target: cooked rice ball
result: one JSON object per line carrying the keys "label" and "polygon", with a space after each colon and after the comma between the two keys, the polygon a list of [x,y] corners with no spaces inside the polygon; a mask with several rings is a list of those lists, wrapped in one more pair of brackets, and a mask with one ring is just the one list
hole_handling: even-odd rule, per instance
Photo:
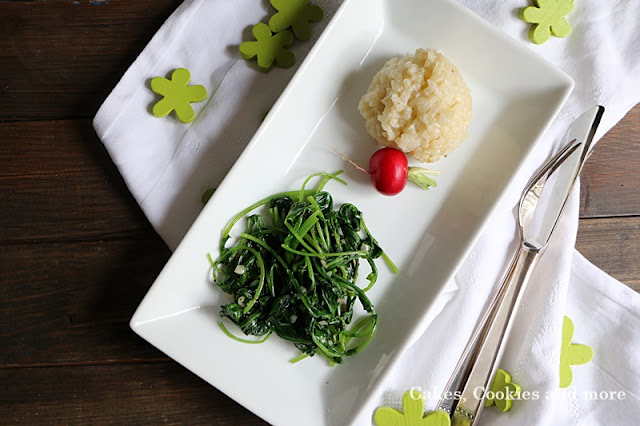
{"label": "cooked rice ball", "polygon": [[382,145],[397,148],[423,162],[434,162],[451,153],[468,135],[467,130],[471,119],[472,101],[469,89],[460,73],[450,60],[440,53],[430,50],[418,49],[415,53],[389,60],[375,76],[365,95],[361,98],[358,109],[366,121],[367,132]]}

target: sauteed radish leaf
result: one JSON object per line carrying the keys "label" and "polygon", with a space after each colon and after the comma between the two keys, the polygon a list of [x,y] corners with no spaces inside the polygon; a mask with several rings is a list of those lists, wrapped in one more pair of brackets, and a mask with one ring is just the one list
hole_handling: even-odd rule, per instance
{"label": "sauteed radish leaf", "polygon": [[[307,179],[300,190],[276,194],[253,204],[233,218],[223,232],[219,256],[215,261],[210,258],[215,283],[224,291],[233,296],[233,302],[221,306],[220,315],[229,319],[246,335],[265,338],[254,341],[236,338],[240,341],[260,343],[273,333],[293,343],[302,353],[296,360],[319,353],[335,363],[342,363],[347,356],[355,355],[369,343],[376,329],[378,318],[373,305],[365,293],[376,283],[378,272],[374,260],[382,257],[395,274],[399,271],[386,255],[366,226],[360,210],[348,202],[335,209],[332,196],[322,188],[331,179],[347,185],[338,176],[340,171],[333,174],[317,173]],[[248,225],[233,246],[226,247],[232,229],[244,216]],[[362,258],[369,264],[371,271],[366,278],[368,285],[363,289],[356,284]],[[350,329],[356,303],[362,305],[365,315]],[[313,177],[321,178],[315,191],[304,189]],[[268,204],[268,218],[250,212]],[[235,337],[220,323],[225,333]]]}

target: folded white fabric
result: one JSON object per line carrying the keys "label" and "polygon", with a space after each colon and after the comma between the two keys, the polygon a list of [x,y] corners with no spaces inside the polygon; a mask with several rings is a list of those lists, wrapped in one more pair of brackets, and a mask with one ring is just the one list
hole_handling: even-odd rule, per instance
{"label": "folded white fabric", "polygon": [[[248,28],[269,14],[266,3],[253,0],[186,0],[163,26],[121,79],[94,119],[94,127],[152,225],[173,250],[201,209],[200,196],[206,189],[217,186],[258,127],[262,115],[268,111],[297,68],[262,74],[238,57],[236,46],[247,37]],[[636,367],[640,361],[640,296],[598,270],[573,249],[577,230],[579,196],[576,188],[547,250],[533,276],[501,364],[525,390],[540,392],[540,399],[516,402],[512,411],[504,414],[490,408],[482,418],[480,424],[495,425],[517,422],[544,425],[569,424],[633,424],[640,415],[640,377]],[[581,0],[568,17],[574,32],[565,39],[553,38],[539,47],[526,40],[529,26],[517,18],[517,11],[530,3],[524,0],[460,0],[465,6],[560,67],[574,78],[576,85],[573,94],[514,182],[481,237],[439,301],[435,317],[357,423],[370,425],[374,408],[383,405],[399,406],[403,392],[417,386],[425,392],[427,408],[434,407],[483,307],[507,265],[515,242],[514,206],[522,188],[531,175],[557,147],[564,132],[574,118],[597,103],[607,107],[597,138],[612,127],[640,98],[640,2],[624,0]],[[193,83],[206,85],[210,95],[205,103],[193,104],[198,118],[187,126],[174,120],[154,118],[149,111],[156,97],[149,88],[149,78],[166,75],[180,66],[190,69]],[[575,324],[574,341],[592,346],[596,354],[590,364],[574,368],[574,383],[567,389],[559,389],[559,360],[563,315],[571,316]],[[314,38],[307,43],[296,43],[294,49],[298,65],[341,2],[340,0],[315,1],[325,10],[325,20],[313,26]],[[624,397],[594,398],[588,391],[624,392]]]}

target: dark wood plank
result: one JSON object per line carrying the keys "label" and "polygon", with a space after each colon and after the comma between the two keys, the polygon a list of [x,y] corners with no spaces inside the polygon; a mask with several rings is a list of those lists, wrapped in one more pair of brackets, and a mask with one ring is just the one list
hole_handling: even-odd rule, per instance
{"label": "dark wood plank", "polygon": [[138,360],[166,359],[166,356],[141,339],[129,329],[128,321],[169,257],[171,253],[160,239],[105,241],[90,242],[0,245],[0,359],[0,366],[43,365],[96,362],[103,363]]}
{"label": "dark wood plank", "polygon": [[[128,320],[170,255],[169,251],[159,239],[0,245],[0,313],[0,348],[0,366],[48,365],[97,362],[102,363],[165,359],[164,355],[136,336],[128,327]],[[640,228],[640,217],[606,219],[586,219],[581,221],[577,247],[590,260],[616,278],[640,291]]]}
{"label": "dark wood plank", "polygon": [[0,203],[2,210],[0,217],[0,242],[15,241],[35,241],[80,238],[103,238],[115,236],[153,236],[154,232],[124,183],[116,168],[92,128],[90,120],[65,120],[0,124]]}
{"label": "dark wood plank", "polygon": [[640,215],[640,149],[640,105],[637,105],[611,130],[602,139],[596,147],[592,156],[586,164],[581,177],[581,217],[596,217],[630,215]]}
{"label": "dark wood plank", "polygon": [[40,0],[36,1],[0,2],[0,15],[3,21],[0,30],[0,121],[93,116],[101,103],[128,67],[162,24],[183,0],[116,0],[95,6],[88,0],[74,1],[68,0]]}
{"label": "dark wood plank", "polygon": [[[3,424],[53,424],[58,425],[75,424],[82,425],[105,424],[157,424],[266,425],[263,421],[185,369],[174,363],[156,364],[38,368],[0,369],[0,378],[2,390],[0,413]],[[246,389],[251,398],[261,398],[264,396],[251,394],[251,388]]]}
{"label": "dark wood plank", "polygon": [[[120,424],[158,423],[262,424],[258,419],[184,369],[171,362],[145,364],[60,366],[55,368],[6,368],[37,363],[46,364],[84,362],[104,363],[123,358],[164,361],[164,357],[128,330],[126,323],[154,276],[169,255],[163,245],[144,240],[54,244],[21,244],[0,246],[0,309],[1,315],[0,347],[4,349],[0,376],[3,384],[0,415],[9,422],[71,424],[115,423]],[[613,275],[638,289],[640,282],[639,254],[640,218],[582,219],[577,247],[590,259]]]}
{"label": "dark wood plank", "polygon": [[[99,238],[128,235],[152,235],[150,226],[129,192],[91,126],[90,119],[0,124],[0,202],[3,206],[3,213],[0,217],[0,241],[27,241],[68,238]],[[622,122],[605,136],[586,165],[582,178],[581,217],[598,217],[622,215],[640,215],[640,170],[637,166],[640,161],[640,106],[636,106]]]}
{"label": "dark wood plank", "polygon": [[582,254],[594,264],[615,278],[625,283],[636,291],[640,291],[640,217],[628,217],[626,218],[584,219],[580,221],[576,247]]}

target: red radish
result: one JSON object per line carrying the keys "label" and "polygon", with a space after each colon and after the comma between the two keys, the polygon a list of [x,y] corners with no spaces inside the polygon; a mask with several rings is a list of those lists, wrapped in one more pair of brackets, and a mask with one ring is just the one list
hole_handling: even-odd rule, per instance
{"label": "red radish", "polygon": [[396,195],[402,191],[408,179],[424,189],[437,186],[436,181],[425,174],[438,175],[442,172],[416,167],[408,167],[408,161],[404,153],[396,148],[386,147],[376,151],[370,158],[369,166],[369,170],[365,170],[348,157],[334,149],[342,158],[350,163],[358,169],[370,175],[371,181],[375,188],[384,195]]}
{"label": "red radish", "polygon": [[381,193],[385,195],[395,195],[401,192],[406,185],[408,173],[408,161],[404,153],[397,149],[386,147],[377,151],[371,156],[369,164],[369,172],[372,184]]}

